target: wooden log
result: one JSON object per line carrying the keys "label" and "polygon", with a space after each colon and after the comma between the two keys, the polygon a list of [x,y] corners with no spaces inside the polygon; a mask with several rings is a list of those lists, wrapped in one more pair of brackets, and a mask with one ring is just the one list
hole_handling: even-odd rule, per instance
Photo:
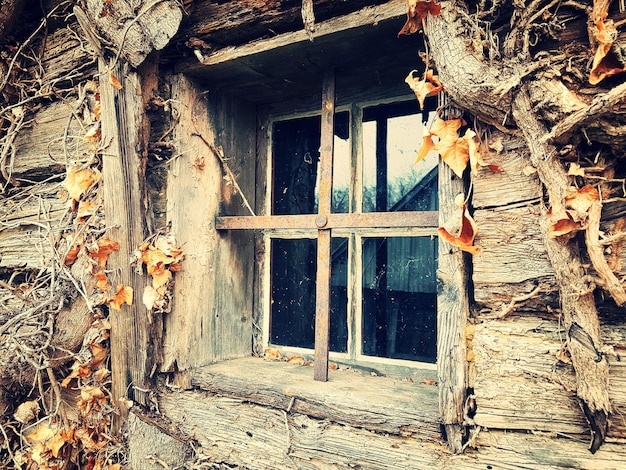
{"label": "wooden log", "polygon": [[[467,260],[462,251],[439,239],[439,247],[437,277],[438,283],[437,320],[437,362],[439,393],[439,410],[442,423],[445,427],[449,447],[455,453],[461,452],[466,435],[464,424],[464,408],[467,392],[467,348],[465,332],[469,310]],[[439,218],[440,226],[445,226],[452,217],[458,216],[459,208],[455,201],[457,194],[464,192],[463,181],[454,175],[450,167],[440,162],[439,167]]]}
{"label": "wooden log", "polygon": [[62,231],[68,229],[70,224],[63,222],[67,207],[66,203],[59,198],[59,186],[55,184],[37,184],[12,197],[0,200],[0,267],[12,268],[23,267],[35,269],[45,269],[55,255],[54,250],[55,241]]}
{"label": "wooden log", "polygon": [[152,1],[148,0],[130,1],[119,0],[113,5],[97,0],[86,0],[86,13],[90,19],[91,27],[101,36],[107,39],[116,51],[116,57],[120,57],[135,67],[139,66],[150,52],[163,49],[177,31],[182,18],[182,8],[178,1],[170,0]]}
{"label": "wooden log", "polygon": [[253,235],[242,231],[219,234],[215,229],[214,220],[221,208],[226,214],[241,214],[244,210],[241,195],[233,194],[233,184],[225,179],[218,152],[221,146],[224,155],[247,199],[254,201],[254,181],[256,125],[254,108],[234,98],[215,93],[207,94],[184,76],[171,77],[173,101],[180,104],[178,111],[180,119],[173,136],[178,156],[171,164],[167,188],[169,205],[167,217],[178,243],[184,248],[186,257],[183,271],[176,274],[172,311],[165,319],[164,355],[163,370],[183,370],[230,358],[250,355],[252,331],[252,279],[254,256]]}
{"label": "wooden log", "polygon": [[6,172],[19,182],[57,175],[62,176],[65,172],[65,166],[74,161],[84,160],[84,155],[89,153],[93,144],[85,141],[84,136],[86,131],[72,114],[77,101],[66,100],[51,103],[37,112],[34,116],[31,123],[23,128],[17,133],[14,143],[16,153],[14,159],[5,165]]}
{"label": "wooden log", "polygon": [[174,394],[167,393],[159,396],[159,409],[170,419],[175,421],[182,432],[200,444],[202,454],[206,455],[211,463],[248,468],[262,468],[285,469],[348,468],[413,469],[436,467],[442,456],[447,454],[445,446],[440,443],[428,442],[391,435],[375,433],[365,429],[338,424],[326,419],[313,419],[305,415],[248,403],[243,400],[197,392],[183,392]]}
{"label": "wooden log", "polygon": [[[181,37],[193,39],[187,43],[191,46],[204,42],[204,46],[215,50],[228,46],[237,46],[259,39],[271,37],[287,32],[302,31],[306,39],[301,12],[302,4],[301,0],[254,0],[219,2],[205,0],[192,4],[188,26],[181,31]],[[387,9],[401,5],[405,9],[400,13],[406,13],[406,3],[402,0],[366,0],[362,1],[348,0],[337,1],[331,0],[319,0],[314,3],[314,11],[317,27],[319,23],[335,17],[341,17],[373,5],[387,4],[379,10],[381,14]]]}
{"label": "wooden log", "polygon": [[99,67],[104,76],[112,74],[120,81],[121,89],[116,88],[106,79],[100,88],[101,102],[102,141],[108,144],[102,155],[103,165],[102,174],[104,207],[109,237],[120,243],[120,249],[108,257],[108,268],[112,270],[110,278],[114,286],[125,286],[133,290],[133,305],[123,305],[120,311],[110,309],[111,335],[112,404],[119,407],[121,419],[127,417],[127,409],[120,400],[130,399],[144,405],[148,402],[148,392],[151,371],[156,358],[151,336],[153,322],[152,315],[140,300],[148,281],[148,276],[141,276],[131,265],[133,253],[146,237],[144,197],[144,173],[145,165],[143,151],[148,144],[141,138],[148,135],[143,127],[144,107],[142,85],[138,73],[130,70],[126,63],[111,64],[102,60]]}
{"label": "wooden log", "polygon": [[436,387],[395,378],[372,376],[363,372],[346,368],[330,371],[329,383],[320,383],[312,379],[310,367],[280,362],[265,361],[259,358],[243,358],[209,366],[192,372],[192,385],[215,394],[232,397],[281,410],[290,411],[355,427],[361,427],[377,432],[413,437],[422,441],[439,442],[440,438]]}
{"label": "wooden log", "polygon": [[584,443],[576,437],[560,436],[553,433],[535,433],[486,430],[482,429],[474,441],[475,450],[469,450],[466,454],[447,457],[440,468],[447,470],[455,470],[461,468],[465,470],[479,470],[490,469],[506,470],[529,469],[553,469],[572,468],[584,470],[610,469],[615,470],[626,467],[626,448],[624,440],[616,440],[608,442],[594,455],[580,450]]}
{"label": "wooden log", "polygon": [[[578,435],[587,433],[587,424],[575,394],[576,380],[571,363],[562,362],[556,356],[562,357],[566,332],[562,326],[556,322],[526,317],[517,319],[497,320],[477,324],[473,335],[473,367],[475,371],[474,392],[476,403],[476,414],[473,420],[480,426],[493,429],[536,431]],[[626,369],[616,357],[611,355],[609,396],[613,410],[608,436],[626,437],[623,417],[626,412],[626,390],[624,386],[626,379]],[[607,344],[617,349],[625,348],[626,344],[623,329],[606,325],[603,329],[603,337],[607,338]]]}

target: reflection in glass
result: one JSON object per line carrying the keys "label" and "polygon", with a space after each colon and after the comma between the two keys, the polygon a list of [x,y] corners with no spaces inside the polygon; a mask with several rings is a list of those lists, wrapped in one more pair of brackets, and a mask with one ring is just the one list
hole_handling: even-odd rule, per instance
{"label": "reflection in glass", "polygon": [[[320,147],[321,141],[321,116],[313,116],[304,118],[275,122],[273,129],[273,214],[280,215],[312,214],[318,212]],[[346,111],[335,114],[335,129],[333,171],[332,213],[344,213],[348,211],[348,195],[350,162],[349,115]]]}
{"label": "reflection in glass", "polygon": [[[435,116],[434,111],[428,114],[420,112],[415,103],[403,103],[391,105],[383,105],[364,109],[363,128],[363,212],[383,211],[436,210],[436,169],[438,158],[435,152],[431,152],[425,159],[415,164],[416,157],[422,141],[422,134],[426,120],[432,120]],[[428,200],[424,200],[424,186],[431,186]],[[414,196],[418,192],[423,193],[418,202]]]}
{"label": "reflection in glass", "polygon": [[[317,239],[271,239],[271,315],[270,340],[271,344],[308,348],[314,348],[315,338],[315,301],[316,261]],[[347,240],[342,238],[333,238],[331,242],[331,278],[330,351],[347,352]]]}
{"label": "reflection in glass", "polygon": [[436,358],[436,275],[437,241],[436,237],[377,237],[363,239],[362,334],[362,349],[364,355],[435,362]]}

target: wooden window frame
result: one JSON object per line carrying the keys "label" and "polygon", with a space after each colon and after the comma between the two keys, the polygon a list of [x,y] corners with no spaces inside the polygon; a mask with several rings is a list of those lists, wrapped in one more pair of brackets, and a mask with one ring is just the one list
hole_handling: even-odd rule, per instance
{"label": "wooden window frame", "polygon": [[361,201],[353,202],[350,213],[331,213],[332,193],[335,98],[335,76],[333,70],[325,73],[323,78],[321,112],[320,181],[318,214],[296,215],[235,216],[216,217],[215,225],[217,230],[256,230],[275,231],[291,229],[316,233],[317,246],[316,294],[314,365],[314,379],[320,381],[328,381],[329,357],[329,322],[330,303],[331,245],[332,232],[344,229],[422,230],[424,235],[435,235],[438,225],[438,211],[364,212],[359,209]]}

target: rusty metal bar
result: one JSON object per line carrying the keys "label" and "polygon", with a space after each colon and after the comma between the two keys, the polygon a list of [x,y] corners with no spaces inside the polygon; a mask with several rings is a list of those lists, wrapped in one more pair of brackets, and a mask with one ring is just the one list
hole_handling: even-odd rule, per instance
{"label": "rusty metal bar", "polygon": [[335,93],[335,70],[324,73],[322,94],[320,171],[320,187],[319,192],[318,215],[315,220],[318,229],[316,292],[315,347],[314,379],[318,381],[328,381],[329,340],[330,316],[330,289],[331,267],[330,255],[331,249],[331,228],[326,224],[332,208],[332,189],[334,138]]}
{"label": "rusty metal bar", "polygon": [[230,216],[216,217],[215,226],[217,230],[228,230],[245,229],[249,230],[288,229],[318,229],[323,228],[332,229],[353,228],[357,229],[378,228],[398,228],[409,227],[438,228],[438,211],[427,211],[417,212],[403,211],[401,212],[380,213],[376,212],[352,214],[324,214],[269,216]]}

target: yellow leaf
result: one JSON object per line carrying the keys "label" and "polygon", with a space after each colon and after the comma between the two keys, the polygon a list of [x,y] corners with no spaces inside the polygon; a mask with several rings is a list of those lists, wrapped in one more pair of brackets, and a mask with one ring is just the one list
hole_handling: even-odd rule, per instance
{"label": "yellow leaf", "polygon": [[461,178],[469,160],[469,145],[466,139],[449,136],[442,139],[434,146],[434,150],[439,152],[443,160],[453,171],[459,178]]}
{"label": "yellow leaf", "polygon": [[159,289],[159,288],[167,283],[172,277],[172,273],[161,264],[152,272],[152,285],[155,289]]}
{"label": "yellow leaf", "polygon": [[423,137],[423,142],[419,149],[415,163],[419,162],[421,160],[427,156],[430,151],[434,149],[435,144],[432,139],[432,136],[427,130],[426,133]]}

